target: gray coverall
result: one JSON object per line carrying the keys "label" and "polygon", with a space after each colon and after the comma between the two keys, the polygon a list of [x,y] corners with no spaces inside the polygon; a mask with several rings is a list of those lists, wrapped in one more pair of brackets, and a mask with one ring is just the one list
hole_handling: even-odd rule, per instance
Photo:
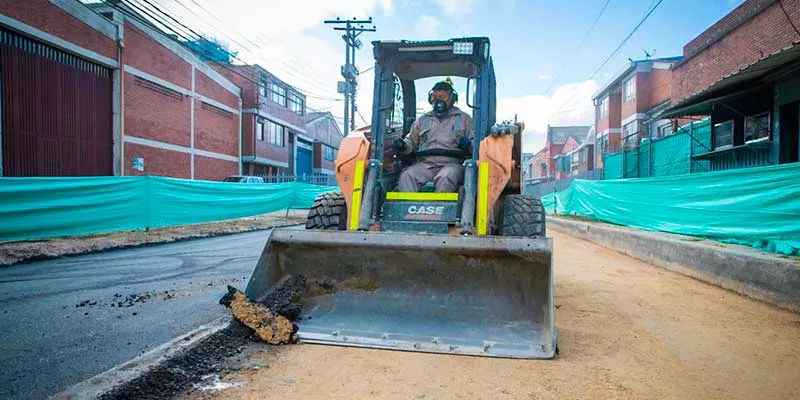
{"label": "gray coverall", "polygon": [[[438,149],[459,150],[458,144],[462,136],[466,136],[473,140],[473,122],[471,117],[453,105],[446,115],[438,117],[432,112],[428,112],[415,121],[405,139],[407,146],[404,154],[430,149]],[[415,163],[401,172],[398,184],[398,191],[405,192],[416,192],[427,182],[433,181],[437,192],[456,192],[463,181],[464,172],[461,159],[444,156],[425,156],[417,159]]]}

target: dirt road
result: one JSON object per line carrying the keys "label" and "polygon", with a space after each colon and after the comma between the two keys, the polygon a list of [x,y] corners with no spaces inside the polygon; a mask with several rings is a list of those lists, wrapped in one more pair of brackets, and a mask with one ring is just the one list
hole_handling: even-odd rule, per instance
{"label": "dirt road", "polygon": [[241,387],[212,392],[195,391],[186,396],[191,399],[329,398],[334,399],[370,398],[385,399],[629,399],[646,398],[697,399],[800,399],[800,316],[639,261],[564,234],[555,233],[557,326],[561,356],[549,361],[516,360],[427,354],[314,345],[264,347],[246,363],[263,366],[226,375],[224,381],[242,383]]}

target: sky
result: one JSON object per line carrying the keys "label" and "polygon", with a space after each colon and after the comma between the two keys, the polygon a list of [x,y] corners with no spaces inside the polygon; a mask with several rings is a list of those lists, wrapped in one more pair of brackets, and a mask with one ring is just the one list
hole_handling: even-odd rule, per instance
{"label": "sky", "polygon": [[[526,124],[523,151],[536,152],[544,146],[547,125],[591,125],[594,119],[591,98],[595,91],[628,65],[628,58],[643,59],[646,51],[654,57],[681,56],[682,46],[743,2],[738,0],[664,0],[633,36],[601,70],[597,69],[658,0],[279,0],[150,0],[196,31],[228,43],[231,50],[238,51],[236,62],[257,63],[288,83],[306,92],[309,109],[332,112],[339,120],[343,114],[342,96],[336,93],[336,82],[341,80],[340,67],[344,62],[344,43],[339,32],[322,23],[327,18],[372,17],[378,32],[362,34],[363,47],[357,54],[356,65],[363,71],[359,80],[357,127],[370,122],[373,59],[370,42],[374,40],[423,39],[443,39],[467,36],[488,36],[492,43],[492,53],[498,85],[498,120],[517,117]],[[594,28],[589,29],[607,1],[607,6]],[[124,0],[144,4],[145,0]],[[463,82],[455,83],[463,92]],[[417,89],[420,96],[428,91]]]}

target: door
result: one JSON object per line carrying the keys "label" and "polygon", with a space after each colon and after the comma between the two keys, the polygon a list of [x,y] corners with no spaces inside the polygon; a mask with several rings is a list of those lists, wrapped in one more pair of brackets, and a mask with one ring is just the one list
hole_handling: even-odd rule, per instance
{"label": "door", "polygon": [[310,177],[312,174],[312,151],[310,146],[303,145],[301,141],[297,140],[296,174],[295,174],[298,178],[303,176]]}
{"label": "door", "polygon": [[800,102],[794,102],[780,107],[780,117],[779,124],[780,134],[779,143],[780,149],[779,154],[780,164],[798,162],[799,155],[798,153],[800,150],[798,144],[800,137]]}
{"label": "door", "polygon": [[113,175],[112,70],[10,31],[0,29],[0,100],[2,104],[2,171],[4,176],[66,176]]}

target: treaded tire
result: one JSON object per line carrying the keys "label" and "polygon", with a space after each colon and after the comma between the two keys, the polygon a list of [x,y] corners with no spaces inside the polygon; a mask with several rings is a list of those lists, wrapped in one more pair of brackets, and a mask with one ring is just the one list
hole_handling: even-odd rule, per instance
{"label": "treaded tire", "polygon": [[545,212],[540,199],[525,195],[506,195],[504,201],[502,221],[500,232],[500,236],[544,237],[545,237],[546,229]]}
{"label": "treaded tire", "polygon": [[318,195],[313,204],[308,214],[306,225],[306,229],[339,230],[346,230],[347,213],[346,202],[341,192],[329,192]]}

